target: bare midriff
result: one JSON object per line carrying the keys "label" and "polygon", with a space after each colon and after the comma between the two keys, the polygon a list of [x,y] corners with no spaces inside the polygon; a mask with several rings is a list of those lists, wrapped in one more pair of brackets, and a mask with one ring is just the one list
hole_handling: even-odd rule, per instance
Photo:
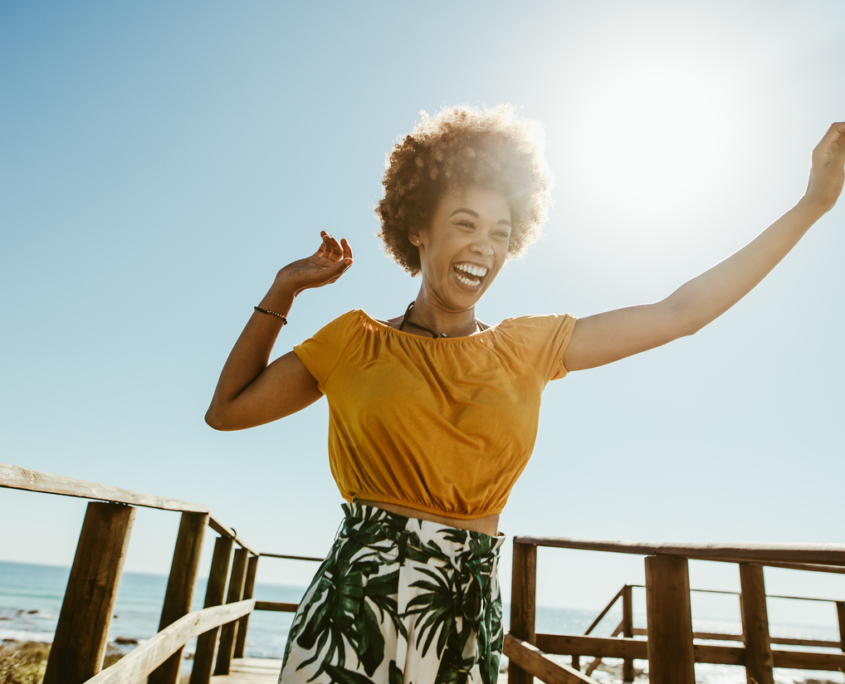
{"label": "bare midriff", "polygon": [[356,503],[362,504],[379,508],[405,517],[421,519],[456,528],[479,532],[493,536],[498,535],[499,514],[469,520],[440,516],[426,511],[389,503],[372,501],[364,499],[355,499]]}

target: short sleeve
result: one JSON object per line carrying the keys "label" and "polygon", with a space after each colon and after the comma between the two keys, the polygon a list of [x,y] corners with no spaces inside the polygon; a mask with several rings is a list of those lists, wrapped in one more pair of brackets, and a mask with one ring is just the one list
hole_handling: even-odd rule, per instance
{"label": "short sleeve", "polygon": [[531,352],[536,369],[544,377],[546,382],[563,378],[568,372],[563,363],[563,357],[571,339],[577,319],[573,315],[568,314],[528,316],[520,319],[526,338],[527,345]]}
{"label": "short sleeve", "polygon": [[350,311],[333,320],[300,344],[293,347],[293,351],[302,362],[311,375],[317,380],[318,387],[322,393],[326,394],[325,386],[331,374],[341,359],[344,351],[352,339],[359,317],[356,311]]}

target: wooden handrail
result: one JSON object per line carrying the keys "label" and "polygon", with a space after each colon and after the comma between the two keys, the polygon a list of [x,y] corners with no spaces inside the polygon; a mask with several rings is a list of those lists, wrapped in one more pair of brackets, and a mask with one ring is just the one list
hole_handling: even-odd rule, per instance
{"label": "wooden handrail", "polygon": [[261,553],[260,556],[263,557],[294,560],[309,561],[321,562],[325,560],[325,558],[314,557],[282,554],[270,553]]}
{"label": "wooden handrail", "polygon": [[536,677],[547,684],[598,684],[595,680],[568,666],[554,662],[536,647],[528,642],[519,639],[510,634],[505,634],[504,652],[512,662],[530,675]]}
{"label": "wooden handrail", "polygon": [[256,601],[255,608],[256,611],[294,612],[298,609],[299,605],[298,603],[284,602],[260,601]]}
{"label": "wooden handrail", "polygon": [[[841,645],[839,641],[812,639],[806,639],[782,637],[769,637],[772,644],[814,647],[819,648],[840,648]],[[744,636],[740,634],[732,634],[708,632],[694,632],[692,638],[702,640],[729,641],[744,642]],[[647,635],[647,630],[643,628],[635,628],[633,631],[635,636],[643,636]]]}
{"label": "wooden handrail", "polygon": [[186,512],[208,513],[208,509],[204,505],[181,501],[137,492],[125,489],[64,476],[32,470],[9,464],[0,463],[0,486],[4,487],[29,491],[133,505],[163,510]]}
{"label": "wooden handrail", "polygon": [[514,544],[645,555],[665,555],[706,560],[722,560],[733,562],[795,561],[810,565],[821,564],[836,566],[845,566],[845,544],[777,544],[755,543],[665,543],[614,541],[557,537],[543,537],[521,536],[514,538]]}
{"label": "wooden handrail", "polygon": [[[767,598],[771,598],[795,600],[809,601],[826,602],[838,603],[842,600],[813,597],[805,597],[785,595],[780,595],[766,594]],[[707,593],[722,594],[740,596],[742,592],[726,590],[716,590],[706,589],[690,588],[691,592]],[[645,585],[633,584],[629,586],[636,588],[645,588]]]}
{"label": "wooden handrail", "polygon": [[599,614],[584,633],[584,635],[589,635],[593,630],[610,610],[622,595],[625,590],[624,586],[619,591]]}
{"label": "wooden handrail", "polygon": [[209,526],[219,534],[234,539],[237,544],[254,555],[259,555],[236,532],[223,524],[204,505],[167,498],[80,479],[28,469],[10,464],[0,463],[0,487],[57,495],[171,511],[209,514]]}
{"label": "wooden handrail", "polygon": [[192,612],[184,616],[139,646],[114,664],[86,682],[85,684],[135,684],[151,673],[192,638],[221,625],[231,622],[253,611],[255,601],[251,599]]}

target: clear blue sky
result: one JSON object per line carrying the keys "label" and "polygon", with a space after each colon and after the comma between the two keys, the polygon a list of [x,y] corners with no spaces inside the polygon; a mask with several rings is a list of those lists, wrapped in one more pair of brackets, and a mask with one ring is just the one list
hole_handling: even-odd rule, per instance
{"label": "clear blue sky", "polygon": [[[281,3],[31,3],[2,3],[0,21],[0,461],[206,504],[260,550],[325,555],[340,518],[340,500],[327,466],[325,401],[279,423],[238,433],[214,433],[202,420],[223,362],[242,327],[281,266],[314,250],[321,228],[352,241],[357,262],[340,284],[301,296],[275,350],[279,355],[342,312],[359,307],[382,319],[400,314],[419,286],[381,253],[374,214],[386,152],[419,116],[447,104],[511,102],[545,124],[557,199],[543,240],[505,269],[478,309],[488,324],[516,314],[570,312],[579,316],[658,299],[743,245],[798,200],[805,186],[811,150],[832,121],[845,119],[845,6],[840,2],[577,3],[573,2]],[[505,533],[664,541],[842,542],[845,362],[841,353],[845,296],[843,201],[756,291],[704,331],[659,350],[549,385],[535,453],[501,520]],[[66,564],[71,562],[85,505],[78,501],[7,491],[0,493],[0,559]],[[582,607],[600,606],[625,582],[642,580],[642,559],[560,551],[540,551],[540,601]],[[178,522],[174,515],[140,510],[126,569],[166,573]],[[845,598],[845,577],[829,575],[812,581],[789,571],[767,571],[768,590]],[[735,567],[694,563],[693,585],[737,587]],[[306,582],[308,571],[265,561],[264,581]]]}

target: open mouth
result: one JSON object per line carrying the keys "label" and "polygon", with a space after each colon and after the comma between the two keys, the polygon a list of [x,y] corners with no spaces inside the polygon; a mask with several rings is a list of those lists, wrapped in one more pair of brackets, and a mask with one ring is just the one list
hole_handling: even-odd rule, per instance
{"label": "open mouth", "polygon": [[477,287],[481,285],[484,278],[488,272],[487,268],[466,263],[454,264],[453,268],[459,281],[464,284],[470,287]]}

